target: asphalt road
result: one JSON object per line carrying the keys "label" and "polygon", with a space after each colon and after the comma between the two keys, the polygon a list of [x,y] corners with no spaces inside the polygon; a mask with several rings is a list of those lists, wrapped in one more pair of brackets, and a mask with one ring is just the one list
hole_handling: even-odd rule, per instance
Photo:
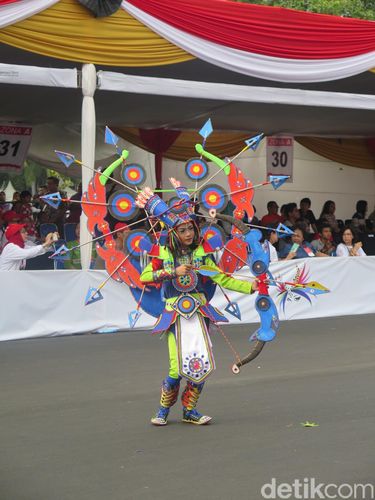
{"label": "asphalt road", "polygon": [[[179,403],[172,411],[169,425],[164,428],[154,428],[148,421],[158,405],[160,382],[166,373],[167,355],[165,342],[144,332],[119,333],[112,335],[92,335],[7,342],[0,343],[0,500],[75,500],[174,499],[231,500],[239,497],[252,500],[262,499],[261,487],[271,482],[292,484],[295,480],[334,484],[375,483],[375,450],[374,439],[375,417],[375,315],[316,320],[290,321],[282,324],[278,339],[264,349],[263,353],[236,376],[231,374],[232,354],[219,334],[214,334],[213,340],[218,368],[208,381],[198,408],[213,417],[213,424],[201,427],[181,423],[181,409]],[[249,328],[240,325],[225,330],[241,355],[247,353]],[[318,427],[306,428],[300,424],[305,421],[316,422]]]}

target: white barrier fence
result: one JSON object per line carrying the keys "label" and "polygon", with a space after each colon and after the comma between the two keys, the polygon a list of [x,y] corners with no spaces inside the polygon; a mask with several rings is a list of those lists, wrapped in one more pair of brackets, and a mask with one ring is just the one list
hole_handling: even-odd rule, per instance
{"label": "white barrier fence", "polygon": [[[37,337],[93,332],[106,328],[129,329],[128,313],[136,308],[136,304],[127,286],[110,280],[102,291],[104,299],[85,307],[84,302],[89,286],[97,287],[107,275],[104,271],[0,271],[1,288],[0,293],[0,341]],[[309,299],[291,292],[279,295],[277,287],[270,287],[271,294],[277,304],[281,320],[310,318],[375,313],[375,257],[317,258],[274,263],[270,268],[275,279],[293,281],[297,271],[301,272],[304,265],[309,277],[308,281],[315,281],[330,289],[330,293],[314,296],[309,295]],[[258,315],[254,306],[255,295],[249,296],[228,291],[229,298],[239,304],[242,316],[241,323],[258,323]],[[156,320],[143,312],[136,325],[136,329],[150,329]],[[223,312],[227,303],[221,291],[218,289],[212,303]],[[245,267],[238,273],[243,280],[249,273]],[[234,324],[241,321],[226,313],[230,322]],[[285,312],[281,302],[285,297]]]}

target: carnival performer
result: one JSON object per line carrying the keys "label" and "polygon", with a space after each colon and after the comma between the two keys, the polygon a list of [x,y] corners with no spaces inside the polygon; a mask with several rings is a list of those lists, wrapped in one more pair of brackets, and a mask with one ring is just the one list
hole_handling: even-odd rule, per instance
{"label": "carnival performer", "polygon": [[[162,383],[160,405],[156,414],[151,420],[152,425],[166,426],[170,408],[177,402],[181,378],[186,379],[186,386],[182,394],[183,422],[201,425],[208,424],[212,418],[198,412],[196,406],[206,380],[215,367],[215,363],[208,329],[211,322],[225,322],[229,321],[219,311],[209,304],[213,284],[211,280],[222,287],[249,295],[258,289],[257,281],[247,282],[236,279],[225,274],[216,266],[214,259],[215,249],[210,241],[201,238],[194,214],[194,206],[185,188],[181,187],[178,181],[170,179],[181,201],[182,212],[178,209],[178,214],[172,213],[166,204],[147,187],[139,193],[136,203],[150,216],[156,217],[170,228],[165,245],[154,245],[147,250],[152,259],[143,271],[140,278],[143,283],[160,286],[165,303],[165,307],[154,328],[153,333],[164,333],[168,342],[169,356],[169,374]],[[212,276],[203,276],[199,271],[203,265],[206,272],[212,271]]]}
{"label": "carnival performer", "polygon": [[27,238],[28,236],[26,228],[26,224],[9,224],[5,231],[5,236],[7,242],[0,256],[0,270],[19,270],[25,268],[25,260],[31,258],[44,254],[48,248],[52,246],[54,239],[54,233],[49,233],[46,237],[44,243],[39,245],[26,246]]}

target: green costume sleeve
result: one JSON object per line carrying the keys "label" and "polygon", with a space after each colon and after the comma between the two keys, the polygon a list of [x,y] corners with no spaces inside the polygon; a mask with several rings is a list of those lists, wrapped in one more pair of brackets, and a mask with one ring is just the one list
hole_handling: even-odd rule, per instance
{"label": "green costume sleeve", "polygon": [[147,265],[143,271],[140,277],[141,282],[146,283],[154,282],[158,282],[162,281],[166,279],[172,279],[176,277],[175,270],[173,269],[168,270],[162,267],[159,268],[159,266],[162,266],[162,261],[158,259],[153,259],[150,264]]}
{"label": "green costume sleeve", "polygon": [[205,262],[205,266],[209,267],[214,270],[219,272],[214,276],[210,277],[213,281],[222,287],[227,289],[246,294],[250,294],[254,293],[252,289],[252,283],[247,281],[243,281],[229,276],[223,273],[221,269],[213,263],[211,259],[206,258]]}

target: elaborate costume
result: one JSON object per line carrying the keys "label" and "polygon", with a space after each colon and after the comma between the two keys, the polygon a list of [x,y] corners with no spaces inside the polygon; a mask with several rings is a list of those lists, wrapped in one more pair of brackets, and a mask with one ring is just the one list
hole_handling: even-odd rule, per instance
{"label": "elaborate costume", "polygon": [[[199,424],[207,424],[212,418],[200,414],[196,409],[196,405],[206,379],[215,368],[215,363],[208,329],[210,322],[227,322],[226,318],[209,303],[214,291],[211,280],[224,288],[248,294],[252,293],[253,287],[251,283],[235,279],[222,273],[215,263],[213,255],[216,251],[215,244],[217,237],[206,240],[201,238],[188,193],[184,188],[177,186],[177,195],[181,198],[181,206],[185,206],[185,211],[176,215],[169,213],[167,205],[147,188],[138,195],[137,202],[151,217],[160,217],[170,228],[166,246],[156,245],[149,247],[141,243],[141,247],[153,258],[142,273],[140,278],[143,283],[150,284],[161,283],[161,290],[165,306],[152,333],[166,333],[169,351],[169,376],[163,381],[160,407],[156,416],[151,420],[154,425],[166,425],[170,407],[176,402],[181,378],[186,378],[187,384],[182,396],[183,414],[183,421]],[[199,270],[203,267],[206,273],[214,273],[211,277],[200,275]],[[187,268],[188,272],[181,275],[178,270]],[[187,233],[184,240],[181,234]]]}

